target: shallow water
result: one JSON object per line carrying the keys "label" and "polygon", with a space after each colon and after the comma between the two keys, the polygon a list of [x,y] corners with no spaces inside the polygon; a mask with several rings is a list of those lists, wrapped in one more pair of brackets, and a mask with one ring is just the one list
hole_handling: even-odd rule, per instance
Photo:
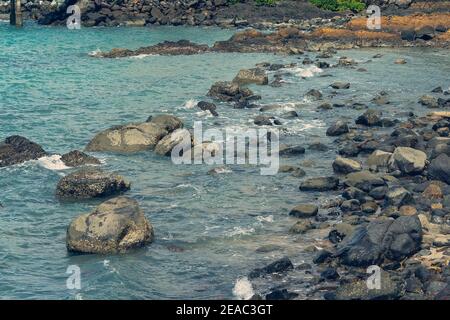
{"label": "shallow water", "polygon": [[[57,179],[71,171],[46,169],[38,160],[0,170],[0,267],[0,297],[27,299],[96,299],[233,298],[233,288],[237,279],[283,255],[289,255],[295,264],[312,259],[303,249],[324,235],[319,232],[297,237],[286,232],[296,220],[288,217],[289,209],[300,201],[321,202],[333,195],[301,193],[298,189],[301,179],[284,174],[261,176],[257,167],[233,166],[233,172],[214,176],[205,174],[212,168],[204,165],[176,166],[166,159],[149,152],[132,155],[94,154],[103,160],[105,169],[121,173],[132,182],[132,190],[127,194],[138,201],[155,228],[156,240],[151,246],[121,255],[68,255],[65,246],[66,227],[75,216],[92,210],[99,202],[59,203],[54,194]],[[166,40],[188,39],[195,42],[211,44],[215,41],[227,39],[233,31],[207,28],[169,27],[135,28],[95,28],[72,31],[62,28],[27,25],[21,31],[0,22],[0,138],[15,134],[23,135],[40,144],[51,154],[60,154],[84,147],[96,132],[116,124],[145,120],[151,114],[170,113],[181,117],[189,128],[195,120],[202,120],[205,127],[245,127],[251,123],[258,110],[236,110],[224,104],[218,106],[219,118],[208,117],[194,107],[196,101],[203,99],[212,82],[232,79],[239,69],[248,68],[259,62],[284,63],[301,61],[296,58],[264,54],[212,54],[170,57],[154,56],[108,60],[91,58],[88,53],[98,49],[108,50],[114,47],[136,48]],[[326,97],[333,91],[327,86],[338,79],[351,82],[351,88],[329,100],[353,99],[371,105],[370,100],[380,90],[388,91],[392,104],[381,107],[386,117],[402,119],[404,111],[427,112],[417,102],[418,98],[438,85],[449,88],[450,58],[447,52],[436,50],[401,49],[373,49],[338,53],[357,59],[368,72],[357,72],[353,69],[335,68],[322,71],[332,77],[315,76],[306,79],[296,76],[285,77],[288,82],[280,88],[253,86],[253,90],[262,96],[260,103],[291,103],[300,115],[298,120],[283,120],[283,142],[301,144],[320,141],[331,147],[327,152],[308,151],[304,156],[283,160],[283,163],[297,164],[310,159],[314,165],[303,168],[309,176],[332,174],[331,163],[335,156],[332,139],[325,136],[326,127],[337,117],[352,119],[363,112],[345,108],[316,112],[317,103],[305,101],[304,94],[311,88],[320,89]],[[65,271],[70,264],[81,267],[82,290],[67,290]],[[297,278],[292,288],[304,296],[305,290],[301,285],[304,274],[294,273]],[[255,253],[256,248],[268,244],[278,245],[281,249],[267,253]],[[268,287],[256,280],[254,291],[265,293]],[[392,62],[401,56],[407,59],[407,65],[396,65]],[[365,62],[378,52],[384,53],[383,58]]]}

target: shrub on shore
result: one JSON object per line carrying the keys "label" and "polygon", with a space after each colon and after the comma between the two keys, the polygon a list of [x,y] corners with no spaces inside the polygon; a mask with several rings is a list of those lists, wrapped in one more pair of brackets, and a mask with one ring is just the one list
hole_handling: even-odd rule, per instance
{"label": "shrub on shore", "polygon": [[358,12],[364,9],[366,5],[359,0],[310,0],[310,2],[320,8],[325,10],[336,11],[342,11],[349,10],[353,11]]}

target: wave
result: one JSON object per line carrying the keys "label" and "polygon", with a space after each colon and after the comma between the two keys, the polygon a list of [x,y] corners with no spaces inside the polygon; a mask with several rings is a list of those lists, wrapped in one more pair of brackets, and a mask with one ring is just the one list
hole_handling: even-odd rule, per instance
{"label": "wave", "polygon": [[254,291],[251,283],[248,279],[247,277],[243,277],[236,280],[234,287],[232,292],[234,296],[241,300],[250,300],[254,295]]}
{"label": "wave", "polygon": [[70,169],[70,167],[66,166],[62,160],[61,159],[61,155],[50,155],[52,156],[47,156],[39,158],[37,161],[38,164],[43,167],[47,169],[57,171]]}
{"label": "wave", "polygon": [[296,67],[291,69],[291,72],[295,75],[299,77],[306,78],[314,77],[315,75],[323,72],[323,69],[320,68],[314,65],[313,65],[306,68]]}
{"label": "wave", "polygon": [[183,106],[186,109],[191,109],[197,106],[198,102],[198,101],[194,99],[190,99],[186,101]]}
{"label": "wave", "polygon": [[247,235],[251,234],[255,232],[255,229],[251,227],[247,228],[241,227],[234,227],[232,231],[227,232],[227,236],[230,237],[243,235]]}

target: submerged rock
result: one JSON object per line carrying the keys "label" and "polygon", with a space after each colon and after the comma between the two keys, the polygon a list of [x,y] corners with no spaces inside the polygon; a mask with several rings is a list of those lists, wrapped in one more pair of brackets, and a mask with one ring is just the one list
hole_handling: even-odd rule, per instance
{"label": "submerged rock", "polygon": [[370,109],[356,119],[355,123],[358,124],[368,126],[381,126],[382,124],[381,117],[382,113],[379,111]]}
{"label": "submerged rock", "polygon": [[102,163],[98,159],[85,153],[78,150],[74,150],[61,156],[61,160],[66,166],[71,167],[76,167],[88,165],[99,165]]}
{"label": "submerged rock", "polygon": [[331,126],[327,129],[326,134],[328,136],[338,136],[349,132],[348,124],[346,122],[342,121],[338,120],[340,121],[337,121]]}
{"label": "submerged rock", "polygon": [[99,169],[93,168],[85,168],[68,175],[60,179],[57,186],[56,193],[58,198],[71,200],[80,199],[84,199],[113,196],[126,191],[130,189],[130,183],[126,181],[123,177],[115,174],[105,172]]}
{"label": "submerged rock", "polygon": [[15,135],[6,138],[3,143],[0,143],[0,167],[3,167],[22,163],[26,161],[39,159],[47,154],[41,146],[31,141],[26,138],[21,136]]}
{"label": "submerged rock", "polygon": [[118,197],[109,200],[99,205],[92,213],[80,215],[71,222],[67,230],[66,242],[68,251],[86,253],[99,253],[103,254],[124,252],[129,249],[143,246],[152,242],[154,235],[152,225],[144,215],[136,200],[126,197]]}
{"label": "submerged rock", "polygon": [[346,82],[345,82],[337,81],[339,82],[335,82],[331,84],[331,87],[335,89],[349,89],[350,87],[350,83]]}

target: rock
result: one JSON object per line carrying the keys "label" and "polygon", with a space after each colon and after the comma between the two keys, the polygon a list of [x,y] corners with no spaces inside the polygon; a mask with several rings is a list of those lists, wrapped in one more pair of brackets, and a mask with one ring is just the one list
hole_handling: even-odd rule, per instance
{"label": "rock", "polygon": [[99,205],[92,213],[80,215],[71,222],[67,230],[67,238],[66,236],[67,249],[72,252],[108,254],[122,252],[132,248],[140,247],[152,242],[153,238],[153,227],[144,215],[137,202],[131,198],[125,197],[118,197],[109,200]]}
{"label": "rock", "polygon": [[406,59],[400,58],[398,59],[397,59],[393,62],[396,64],[405,64],[407,63]]}
{"label": "rock", "polygon": [[292,176],[297,177],[302,177],[306,175],[305,171],[299,167],[295,166],[287,165],[281,165],[278,171],[282,173],[283,173],[287,172],[292,174]]}
{"label": "rock", "polygon": [[307,97],[312,98],[315,100],[317,100],[321,99],[323,95],[322,94],[319,90],[314,89],[310,89],[312,90],[309,90],[306,94]]}
{"label": "rock", "polygon": [[290,233],[297,234],[302,234],[312,229],[313,229],[313,224],[308,220],[303,220],[296,222],[289,230]]}
{"label": "rock", "polygon": [[300,155],[305,153],[305,148],[301,146],[292,146],[280,145],[279,150],[279,155],[282,156],[291,156]]}
{"label": "rock", "polygon": [[41,146],[31,141],[24,137],[15,135],[6,138],[3,143],[0,143],[0,167],[3,167],[18,164],[31,160],[35,160],[47,155]]}
{"label": "rock", "polygon": [[399,207],[405,205],[414,203],[414,200],[412,195],[409,191],[402,187],[396,187],[392,189],[391,189],[386,193],[385,198],[386,205],[389,205]]}
{"label": "rock", "polygon": [[401,287],[399,282],[392,280],[388,273],[382,270],[381,275],[381,285],[380,289],[377,288],[369,289],[366,279],[356,280],[352,282],[343,284],[339,286],[335,292],[331,295],[326,296],[326,298],[336,300],[387,300],[396,299],[400,298],[401,294]]}
{"label": "rock", "polygon": [[280,290],[275,290],[265,296],[266,300],[290,300],[295,298],[299,295],[298,294],[294,292],[290,292],[286,289],[282,289]]}
{"label": "rock", "polygon": [[376,150],[367,158],[366,163],[369,168],[377,170],[381,168],[387,168],[389,164],[389,160],[391,159],[392,153],[383,151],[381,150]]}
{"label": "rock", "polygon": [[382,112],[370,109],[356,119],[354,123],[367,126],[380,126],[382,125],[381,118]]}
{"label": "rock", "polygon": [[333,281],[337,280],[340,276],[336,269],[334,268],[326,268],[325,270],[321,272],[320,276],[321,280],[328,281]]}
{"label": "rock", "polygon": [[438,180],[446,182],[448,184],[450,184],[450,157],[445,154],[440,154],[439,156],[432,160],[428,168],[428,174],[429,178]]}
{"label": "rock", "polygon": [[332,107],[331,103],[327,102],[321,104],[316,108],[319,110],[331,110],[332,108]]}
{"label": "rock", "polygon": [[167,135],[159,141],[154,150],[157,154],[165,156],[171,156],[172,149],[176,146],[181,144],[187,141],[190,143],[191,139],[191,133],[186,129],[178,129]]}
{"label": "rock", "polygon": [[301,191],[323,191],[336,190],[338,187],[339,183],[339,179],[335,177],[319,177],[317,178],[311,178],[304,181],[299,187]]}
{"label": "rock", "polygon": [[439,199],[443,199],[443,195],[442,190],[440,186],[434,183],[430,183],[424,190],[422,193],[422,196],[426,199],[433,199],[437,200]]}
{"label": "rock", "polygon": [[413,216],[417,214],[417,209],[415,207],[407,205],[404,205],[399,208],[399,214],[402,216]]}
{"label": "rock", "polygon": [[61,156],[61,160],[66,166],[71,167],[76,167],[88,165],[99,165],[102,163],[98,159],[92,156],[88,155],[87,154],[77,150],[74,150]]}
{"label": "rock", "polygon": [[364,203],[363,203],[361,207],[362,212],[369,214],[371,214],[376,213],[376,212],[378,209],[378,204],[374,201],[369,201]]}
{"label": "rock", "polygon": [[289,119],[298,118],[299,116],[297,112],[295,111],[289,111],[285,113],[281,116],[284,118]]}
{"label": "rock", "polygon": [[343,212],[353,212],[358,211],[361,209],[360,206],[360,201],[356,199],[352,199],[344,201],[343,201],[340,207]]}
{"label": "rock", "polygon": [[327,259],[329,259],[332,255],[329,251],[325,250],[319,250],[316,254],[314,258],[313,259],[313,263],[318,264],[324,263]]}
{"label": "rock", "polygon": [[286,257],[284,257],[262,268],[258,268],[253,270],[249,275],[249,278],[252,279],[260,277],[266,275],[277,273],[283,273],[293,269],[294,267],[291,261]]}
{"label": "rock", "polygon": [[401,39],[403,40],[410,41],[414,41],[416,37],[416,34],[414,30],[404,30],[402,31],[401,32]]}
{"label": "rock", "polygon": [[299,218],[308,218],[316,216],[318,212],[318,206],[317,206],[313,204],[301,204],[296,206],[290,211],[289,215],[292,216]]}
{"label": "rock", "polygon": [[423,105],[429,108],[438,108],[439,106],[438,101],[435,97],[428,95],[423,95],[419,100],[418,102]]}
{"label": "rock", "polygon": [[122,176],[105,172],[99,169],[93,168],[85,168],[61,178],[57,185],[56,194],[58,198],[70,200],[96,198],[113,196],[126,191],[130,189],[130,183],[125,180]]}
{"label": "rock", "polygon": [[172,115],[161,114],[163,115],[150,116],[147,120],[146,122],[152,123],[156,125],[158,125],[162,127],[169,132],[169,133],[174,131],[175,130],[183,127],[183,121],[177,117]]}
{"label": "rock", "polygon": [[338,223],[333,227],[328,236],[328,238],[332,243],[336,244],[342,242],[343,239],[348,236],[352,234],[354,230],[354,226],[351,225],[347,223]]}
{"label": "rock", "polygon": [[215,104],[213,103],[208,102],[204,101],[200,101],[197,105],[197,107],[204,111],[209,111],[212,115],[216,117],[219,115],[216,110],[217,108]]}
{"label": "rock", "polygon": [[328,150],[329,149],[328,146],[320,142],[316,141],[317,142],[312,142],[308,147],[309,150],[319,151],[323,152]]}
{"label": "rock", "polygon": [[275,118],[271,116],[261,115],[257,115],[254,120],[254,124],[260,126],[271,126],[273,125],[272,120]]}
{"label": "rock", "polygon": [[144,122],[146,123],[134,124],[129,124],[121,126],[116,126],[99,133],[90,141],[86,148],[86,151],[97,152],[115,152],[130,153],[153,149],[160,140],[169,133],[162,125],[151,122]]}
{"label": "rock", "polygon": [[236,76],[232,81],[240,85],[250,84],[267,85],[268,83],[268,77],[266,73],[263,69],[259,68],[254,68],[250,69],[244,69],[240,70]]}
{"label": "rock", "polygon": [[424,169],[426,164],[427,156],[424,152],[419,150],[407,147],[397,147],[391,157],[389,161],[389,165],[392,171],[398,168],[402,173],[407,174],[414,174],[421,173]]}
{"label": "rock", "polygon": [[354,172],[347,175],[344,181],[344,185],[355,187],[364,191],[368,192],[374,188],[385,185],[384,180],[372,173],[364,170],[365,171]]}
{"label": "rock", "polygon": [[348,124],[346,122],[342,121],[338,120],[340,121],[337,121],[331,126],[327,129],[326,134],[328,136],[338,136],[349,132]]}
{"label": "rock", "polygon": [[378,219],[371,222],[365,226],[359,226],[350,237],[346,238],[339,244],[335,256],[340,258],[342,264],[358,267],[365,267],[375,264],[379,265],[386,258],[392,261],[399,261],[416,253],[420,248],[422,237],[422,227],[418,216],[402,216],[395,220],[389,219]]}
{"label": "rock", "polygon": [[416,38],[428,41],[434,38],[435,29],[431,26],[425,26],[416,31]]}
{"label": "rock", "polygon": [[377,187],[372,189],[369,193],[369,197],[370,196],[376,200],[382,200],[385,196],[388,190],[389,189],[385,186],[380,186],[382,187]]}
{"label": "rock", "polygon": [[337,157],[334,161],[332,165],[333,169],[335,173],[347,174],[352,172],[361,171],[362,167],[360,163],[354,160],[341,157]]}
{"label": "rock", "polygon": [[212,85],[207,95],[219,100],[227,102],[235,101],[235,102],[244,100],[249,97],[253,96],[253,92],[251,90],[242,88],[235,82],[221,81],[223,82],[217,82]]}
{"label": "rock", "polygon": [[349,89],[350,87],[350,83],[346,82],[342,82],[338,81],[339,82],[335,82],[331,84],[331,87],[335,89]]}

